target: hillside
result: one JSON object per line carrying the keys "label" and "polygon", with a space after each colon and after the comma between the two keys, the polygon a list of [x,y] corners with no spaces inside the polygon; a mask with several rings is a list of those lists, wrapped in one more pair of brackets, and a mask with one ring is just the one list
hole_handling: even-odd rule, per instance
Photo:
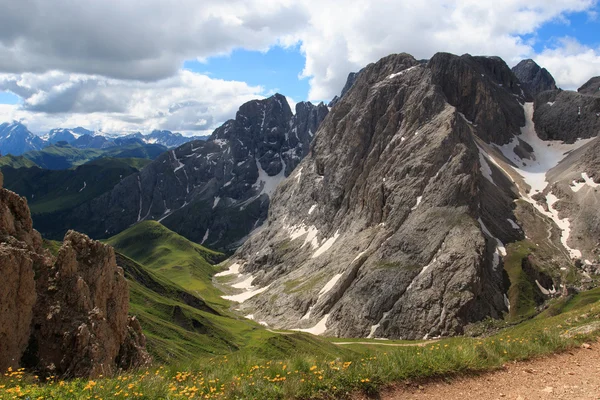
{"label": "hillside", "polygon": [[154,221],[143,221],[115,236],[105,241],[119,252],[187,290],[205,299],[208,303],[223,306],[228,305],[220,296],[220,292],[212,286],[212,276],[219,270],[212,265],[224,259],[224,255],[194,243],[168,229],[158,222]]}
{"label": "hillside", "polygon": [[53,170],[58,170],[67,169],[78,166],[99,158],[140,158],[153,159],[168,149],[166,147],[152,144],[132,144],[124,146],[115,147],[111,147],[103,149],[82,149],[76,148],[62,142],[57,144],[46,147],[41,150],[26,152],[22,156],[33,162],[41,168]]}
{"label": "hillside", "polygon": [[292,351],[314,354],[344,354],[327,342],[301,334],[283,337],[279,334],[267,331],[260,325],[248,319],[238,317],[228,311],[229,302],[221,298],[222,293],[212,286],[211,279],[218,268],[210,264],[222,259],[223,255],[193,243],[153,221],[145,221],[106,241],[118,251],[117,262],[125,270],[125,275],[130,282],[130,308],[138,317],[148,341],[148,349],[155,358],[162,362],[179,363],[218,354],[224,355],[239,351],[251,354],[260,353],[272,356],[288,356]]}
{"label": "hillside", "polygon": [[38,165],[34,163],[34,162],[23,156],[14,156],[9,154],[5,156],[0,157],[0,167],[4,167],[6,166],[14,168],[30,168]]}
{"label": "hillside", "polygon": [[329,111],[324,104],[315,105],[309,102],[296,103],[294,115],[284,95],[276,94],[265,99],[249,101],[240,107],[235,117],[216,129],[207,141],[194,141],[162,154],[141,171],[126,178],[112,190],[78,207],[64,221],[69,229],[78,229],[97,238],[108,238],[143,220],[155,220],[191,240],[225,252],[235,249],[266,219],[271,198],[277,186],[310,151],[310,144],[316,131]]}
{"label": "hillside", "polygon": [[103,158],[80,166],[74,169],[62,170],[49,170],[36,167],[30,168],[15,168],[7,166],[2,167],[6,187],[11,190],[27,198],[36,226],[43,231],[48,231],[49,227],[60,224],[60,212],[67,212],[74,207],[111,189],[121,180],[127,176],[138,171],[135,166],[141,167],[146,163],[137,159],[123,159]]}

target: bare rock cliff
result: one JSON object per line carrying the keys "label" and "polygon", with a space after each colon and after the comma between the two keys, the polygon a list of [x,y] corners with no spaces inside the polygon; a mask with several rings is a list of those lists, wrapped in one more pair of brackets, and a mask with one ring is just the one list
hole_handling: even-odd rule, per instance
{"label": "bare rock cliff", "polygon": [[121,268],[117,266],[113,249],[82,234],[72,231],[68,232],[56,258],[43,248],[40,234],[33,229],[30,213],[26,200],[12,192],[0,188],[0,271],[3,281],[3,289],[0,295],[0,370],[21,365],[35,369],[41,373],[69,377],[75,376],[82,377],[111,374],[115,369],[142,366],[151,360],[145,349],[145,340],[138,321],[128,315],[129,291]]}

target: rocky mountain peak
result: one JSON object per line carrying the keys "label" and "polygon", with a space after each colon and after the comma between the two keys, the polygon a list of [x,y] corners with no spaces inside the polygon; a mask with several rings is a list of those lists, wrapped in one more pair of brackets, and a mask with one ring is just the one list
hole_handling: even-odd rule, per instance
{"label": "rocky mountain peak", "polygon": [[[506,307],[503,298],[505,283],[501,266],[494,256],[492,232],[510,231],[508,224],[493,222],[491,209],[510,215],[511,194],[481,178],[478,166],[477,136],[484,134],[459,111],[472,112],[481,126],[489,124],[480,108],[499,104],[506,107],[518,106],[516,79],[505,64],[495,59],[438,55],[425,65],[407,54],[395,54],[368,65],[361,73],[352,87],[325,119],[312,145],[312,150],[291,176],[280,185],[271,205],[268,224],[241,247],[234,259],[246,274],[252,274],[257,295],[241,303],[242,310],[273,326],[344,336],[411,338],[459,332],[466,321],[500,314]],[[477,98],[465,100],[444,83],[449,78],[459,87],[467,86],[464,95]],[[480,201],[484,191],[499,201]],[[497,94],[506,98],[503,104]]]}
{"label": "rocky mountain peak", "polygon": [[593,96],[600,97],[600,76],[596,76],[598,77],[594,77],[589,80],[577,90],[579,93]]}
{"label": "rocky mountain peak", "polygon": [[472,56],[468,54],[458,56],[447,53],[437,53],[429,61],[427,65],[432,72],[432,81],[441,88],[448,102],[456,108],[476,129],[477,136],[487,142],[491,142],[501,145],[511,140],[513,136],[520,134],[520,128],[526,123],[521,103],[525,101],[526,95],[522,89],[517,78],[503,60],[497,57]]}
{"label": "rocky mountain peak", "polygon": [[142,220],[153,219],[194,241],[216,248],[226,249],[239,246],[251,231],[260,226],[266,217],[270,200],[277,186],[310,151],[310,142],[329,111],[324,104],[315,105],[305,102],[296,104],[296,114],[293,114],[284,96],[276,94],[268,98],[249,101],[240,107],[235,117],[216,129],[207,141],[193,141],[163,154],[137,174],[127,177],[110,192],[78,208],[66,222],[67,226],[101,238],[117,233]]}
{"label": "rocky mountain peak", "polygon": [[519,80],[528,94],[534,98],[541,92],[549,90],[556,90],[557,88],[555,81],[551,74],[546,69],[541,67],[534,61],[530,59],[524,59],[511,69]]}

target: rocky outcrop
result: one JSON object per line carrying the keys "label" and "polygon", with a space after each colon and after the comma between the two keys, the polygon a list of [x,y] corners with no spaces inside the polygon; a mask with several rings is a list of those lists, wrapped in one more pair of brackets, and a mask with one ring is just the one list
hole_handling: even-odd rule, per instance
{"label": "rocky outcrop", "polygon": [[527,59],[520,62],[511,69],[521,83],[524,89],[530,96],[531,100],[535,98],[539,93],[550,90],[556,90],[557,88],[555,81],[551,74],[546,69],[541,67],[531,59]]}
{"label": "rocky outcrop", "polygon": [[336,105],[345,95],[351,88],[354,84],[359,75],[362,71],[362,68],[361,70],[357,72],[353,72],[349,73],[345,84],[341,92],[340,96],[335,95],[333,99],[332,99],[328,105],[330,108]]}
{"label": "rocky outcrop", "polygon": [[520,133],[520,128],[526,123],[520,102],[525,101],[526,95],[522,89],[519,81],[503,60],[498,57],[486,57],[466,55],[458,56],[447,53],[438,53],[429,60],[428,67],[432,73],[432,81],[440,87],[449,103],[465,116],[476,128],[476,134],[485,141],[503,145]]}
{"label": "rocky outcrop", "polygon": [[69,227],[99,238],[111,236],[142,220],[156,220],[189,239],[219,249],[235,248],[266,219],[270,198],[278,183],[286,177],[309,152],[312,139],[328,110],[324,104],[315,105],[305,102],[298,103],[294,115],[284,96],[277,94],[267,99],[251,101],[241,106],[235,117],[216,129],[209,140],[192,142],[163,154],[137,174],[130,175],[109,192],[77,208],[63,222],[62,229]]}
{"label": "rocky outcrop", "polygon": [[594,96],[600,97],[600,76],[597,76],[592,78],[583,85],[577,90],[579,93]]}
{"label": "rocky outcrop", "polygon": [[534,121],[539,137],[545,140],[561,140],[571,144],[580,138],[595,137],[600,131],[600,97],[592,96],[571,91],[556,90],[544,92],[537,96],[534,103],[535,107]]}
{"label": "rocky outcrop", "polygon": [[33,314],[33,306],[36,300],[34,271],[42,269],[50,263],[49,255],[41,249],[41,238],[37,232],[33,230],[32,223],[26,200],[11,192],[2,188],[3,177],[0,172],[0,275],[3,281],[0,293],[0,371],[5,371],[9,367],[17,367],[30,335],[31,322]]}
{"label": "rocky outcrop", "polygon": [[0,271],[4,280],[0,301],[0,369],[21,365],[36,369],[41,373],[67,377],[84,377],[110,374],[117,368],[145,365],[151,360],[145,349],[145,339],[136,320],[128,317],[128,286],[121,269],[117,267],[113,249],[71,230],[66,236],[56,258],[42,248],[41,236],[33,229],[29,210],[25,199],[5,189],[0,189]]}
{"label": "rocky outcrop", "polygon": [[[508,287],[499,255],[504,248],[498,243],[521,239],[523,234],[511,227],[513,193],[509,180],[481,155],[478,145],[481,137],[503,143],[510,132],[518,131],[520,122],[524,119],[517,79],[501,60],[467,56],[435,55],[426,66],[407,54],[391,55],[366,67],[348,93],[331,111],[319,129],[310,153],[291,176],[279,186],[270,209],[268,223],[245,243],[234,257],[245,275],[252,274],[255,295],[240,305],[244,313],[275,327],[294,328],[340,336],[406,338],[458,334],[465,324],[489,316],[499,317],[506,309],[504,294]],[[509,130],[490,129],[495,123]]]}
{"label": "rocky outcrop", "polygon": [[[118,366],[116,361],[123,348],[125,366],[143,364],[148,357],[143,348],[144,339],[140,336],[137,321],[128,319],[128,286],[121,268],[117,266],[113,249],[80,233],[68,231],[53,267],[42,271],[37,281],[38,300],[34,310],[33,329],[30,346],[37,368],[52,374],[71,376],[94,376],[112,374]],[[134,349],[141,350],[134,355]]]}

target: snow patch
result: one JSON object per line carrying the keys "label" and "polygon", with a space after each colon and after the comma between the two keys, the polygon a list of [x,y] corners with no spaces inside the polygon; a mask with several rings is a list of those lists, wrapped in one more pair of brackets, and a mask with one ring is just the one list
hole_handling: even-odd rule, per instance
{"label": "snow patch", "polygon": [[507,220],[510,224],[513,229],[517,230],[521,230],[520,226],[514,221],[512,219],[508,218]]}
{"label": "snow patch", "polygon": [[334,277],[330,279],[320,291],[319,294],[319,298],[321,297],[332,289],[342,276],[344,274],[339,273],[335,275],[334,276]]}
{"label": "snow patch", "polygon": [[78,191],[81,192],[87,187],[87,186],[86,182],[84,181],[83,187]]}
{"label": "snow patch", "polygon": [[492,177],[492,171],[483,154],[481,150],[479,152],[480,170],[483,176],[489,181],[493,184],[496,185]]}
{"label": "snow patch", "polygon": [[280,182],[285,179],[285,175],[286,164],[281,157],[281,161],[283,165],[281,170],[278,174],[270,177],[262,167],[259,161],[255,158],[256,165],[259,173],[259,176],[253,186],[256,189],[260,189],[261,190],[259,194],[266,194],[271,198]]}
{"label": "snow patch", "polygon": [[402,75],[417,67],[418,66],[414,66],[403,70],[399,72],[388,75],[386,79],[392,79],[394,78]]}
{"label": "snow patch", "polygon": [[311,328],[303,329],[291,329],[295,331],[296,331],[309,333],[315,335],[321,335],[325,332],[327,328],[326,324],[330,314],[326,314],[316,325]]}
{"label": "snow patch", "polygon": [[201,242],[201,245],[205,243],[209,236],[210,229],[209,231],[208,227],[205,233]]}
{"label": "snow patch", "polygon": [[317,206],[317,204],[315,204],[311,206],[308,212],[308,215],[311,215],[313,213]]}
{"label": "snow patch", "polygon": [[240,274],[239,270],[241,266],[239,263],[233,263],[228,269],[228,270],[218,273],[213,276],[218,277],[219,277],[231,275],[236,275]]}
{"label": "snow patch", "polygon": [[415,206],[412,207],[411,210],[415,210],[419,205],[421,203],[422,199],[423,196],[418,196],[416,202]]}
{"label": "snow patch", "polygon": [[222,298],[228,300],[240,303],[242,303],[251,298],[265,291],[270,287],[268,286],[262,288],[248,291],[235,295],[222,296]]}
{"label": "snow patch", "polygon": [[213,204],[212,209],[215,209],[217,206],[220,200],[220,196],[219,198],[218,196],[214,198],[214,200]]}
{"label": "snow patch", "polygon": [[337,230],[333,237],[330,238],[325,241],[315,252],[312,256],[311,258],[315,258],[321,255],[331,248],[340,235],[338,230]]}
{"label": "snow patch", "polygon": [[573,258],[581,258],[582,255],[580,251],[576,249],[570,248],[567,244],[568,239],[570,235],[570,222],[568,218],[560,219],[558,215],[558,211],[552,206],[560,199],[554,195],[550,192],[546,197],[549,213],[544,210],[544,214],[550,216],[556,224],[561,230],[561,242],[568,251],[572,259]]}

